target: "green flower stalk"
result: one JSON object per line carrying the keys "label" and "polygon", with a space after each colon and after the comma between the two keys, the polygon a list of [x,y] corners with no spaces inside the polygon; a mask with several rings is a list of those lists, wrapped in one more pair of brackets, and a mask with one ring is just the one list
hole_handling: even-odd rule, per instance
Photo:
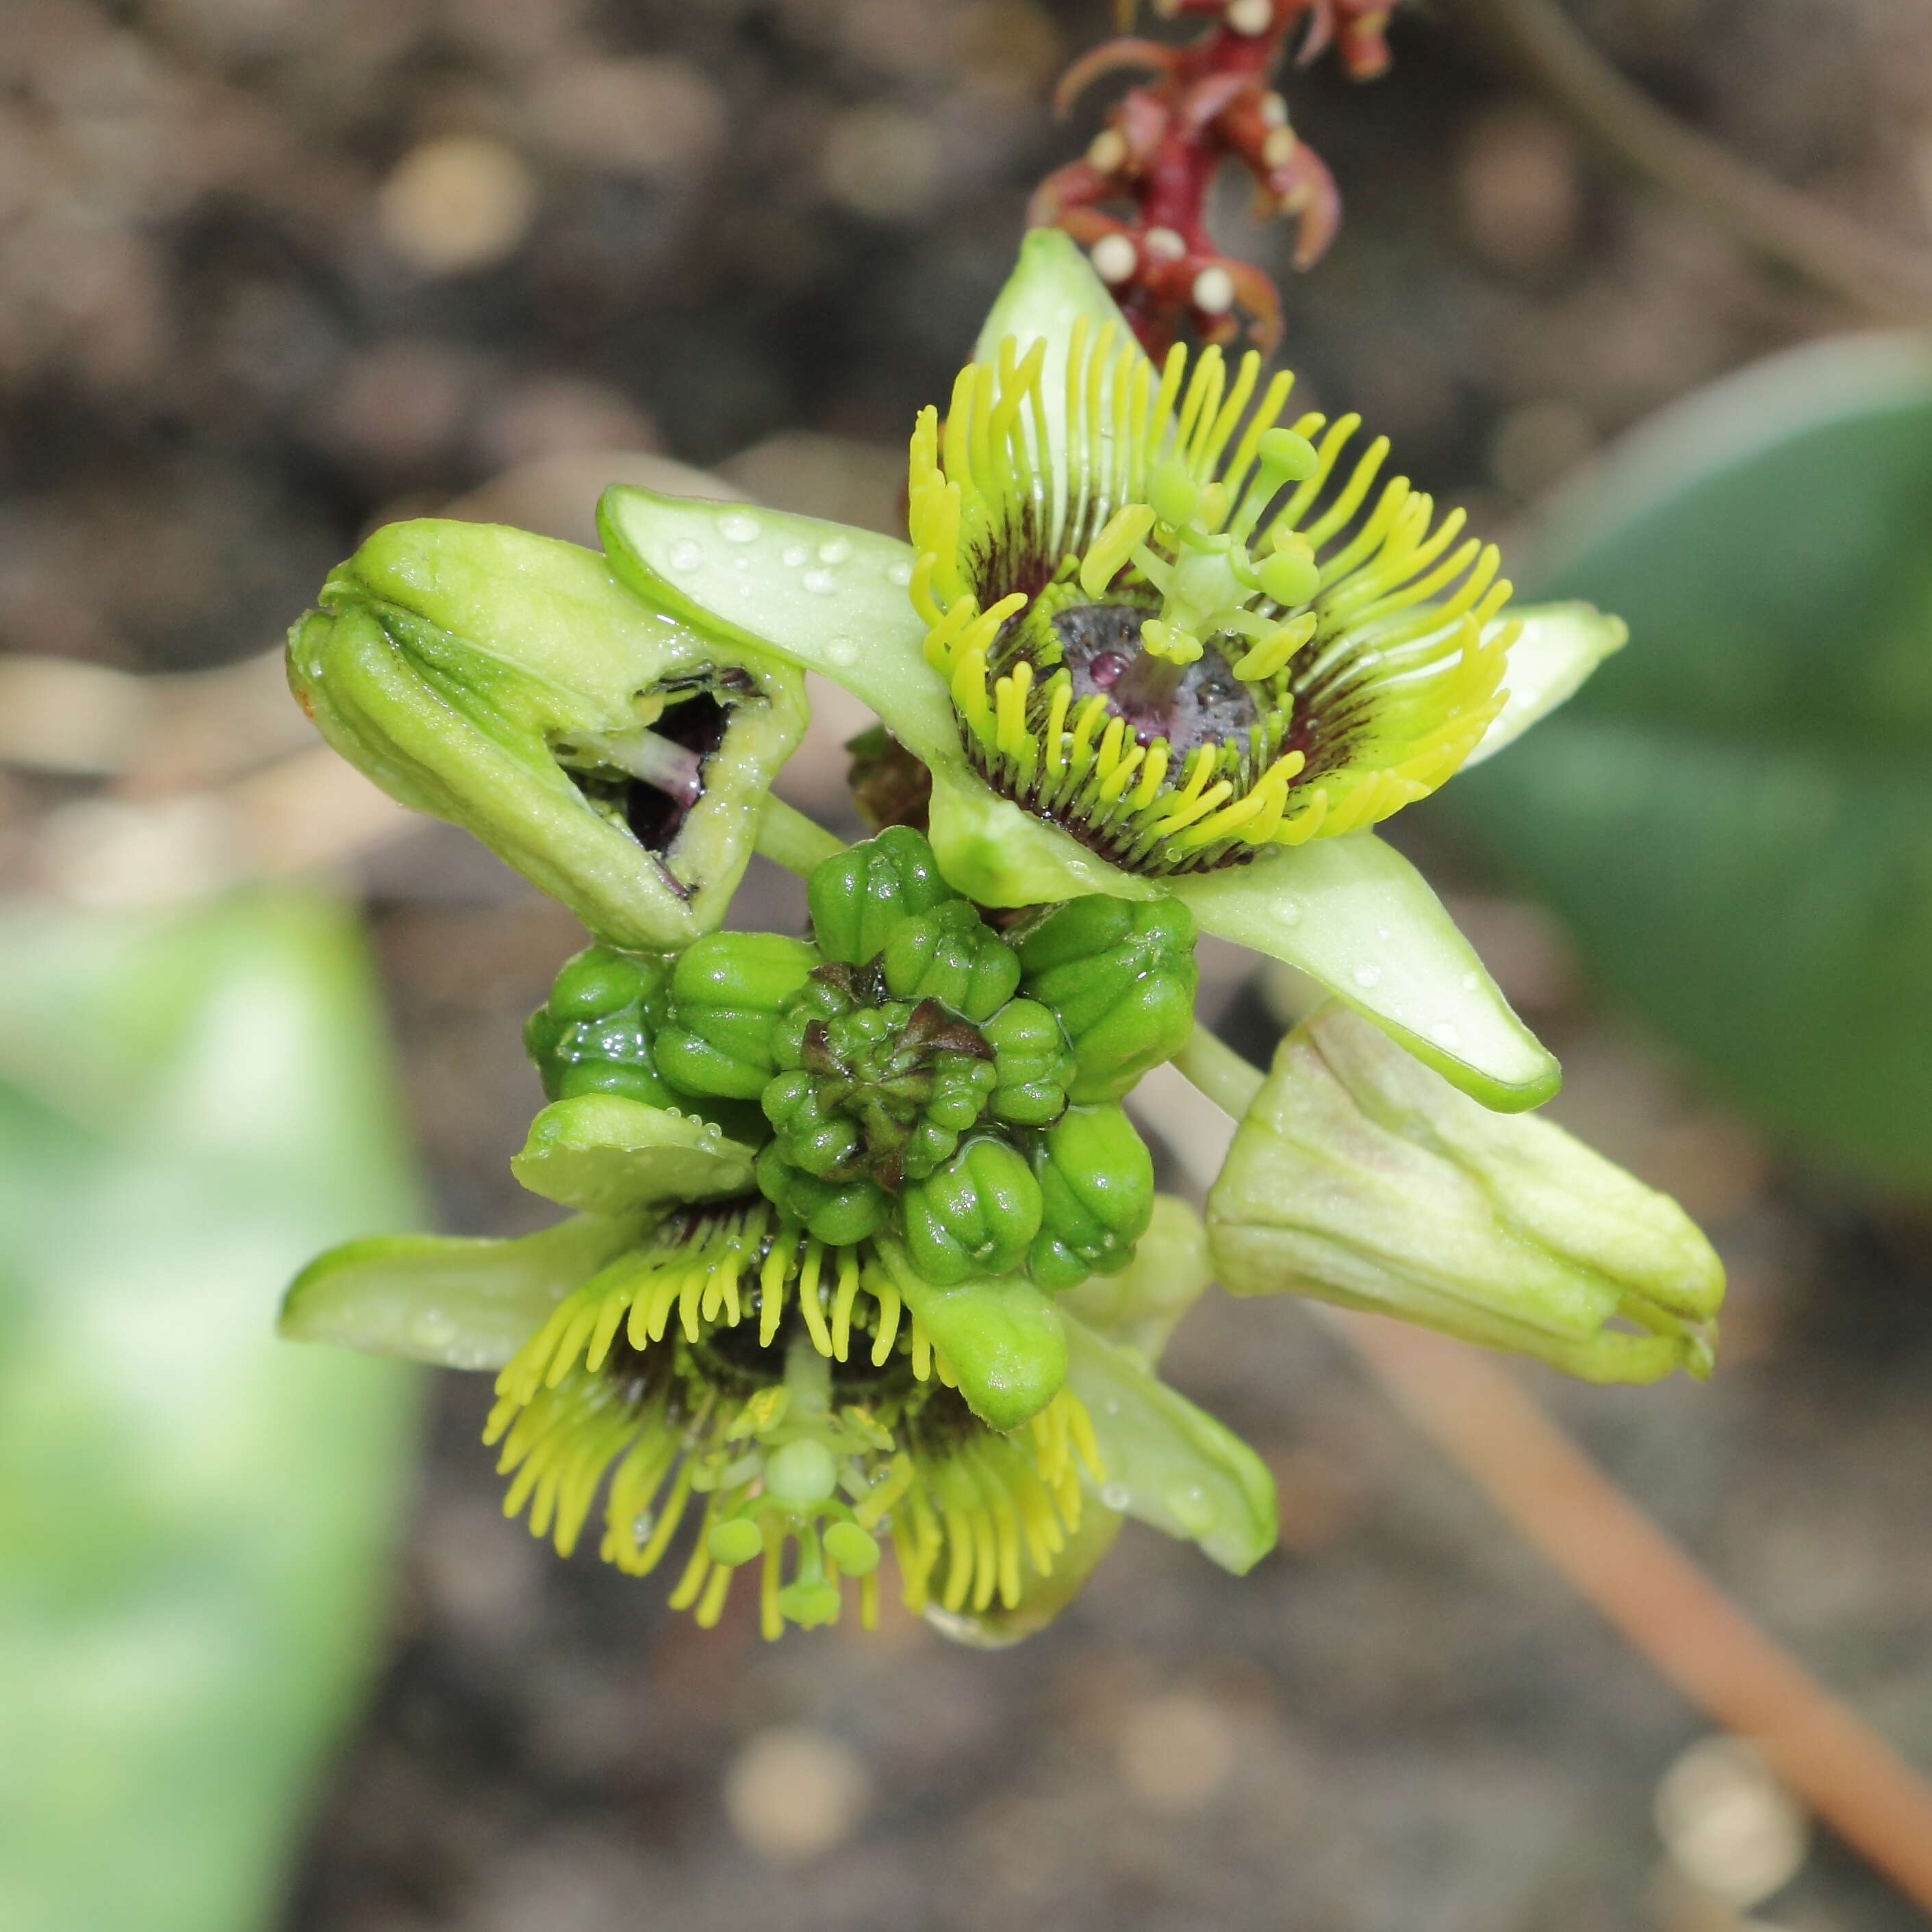
{"label": "green flower stalk", "polygon": [[599,519],[611,567],[649,602],[750,653],[819,670],[860,696],[931,778],[928,836],[944,881],[981,906],[1017,908],[1098,897],[1162,908],[1304,970],[1489,1106],[1520,1111],[1549,1097],[1558,1076],[1414,872],[1369,829],[1524,730],[1623,640],[1621,625],[1580,605],[1513,610],[1496,555],[1387,467],[1385,440],[1351,458],[1357,419],[1284,418],[1290,378],[1262,382],[1252,356],[1231,370],[1216,350],[1155,365],[1123,334],[1111,296],[1064,235],[1034,232],[956,386],[944,431],[928,410],[911,441],[912,544],[808,518],[612,488]]}

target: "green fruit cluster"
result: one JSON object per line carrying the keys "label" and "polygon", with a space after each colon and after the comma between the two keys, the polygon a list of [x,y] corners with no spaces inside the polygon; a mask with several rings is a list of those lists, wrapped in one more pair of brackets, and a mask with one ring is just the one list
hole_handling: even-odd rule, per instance
{"label": "green fruit cluster", "polygon": [[551,1098],[599,1090],[707,1116],[758,1149],[756,1181],[772,1204],[828,1245],[896,1235],[922,1276],[940,1286],[1020,1272],[1054,1292],[1126,1266],[1151,1213],[1154,1177],[1147,1149],[1118,1103],[1143,1072],[1178,1052],[1191,1029],[1196,980],[1191,921],[1178,904],[1086,898],[1040,912],[1004,934],[946,885],[921,835],[897,826],[824,861],[807,881],[813,942],[766,933],[712,933],[672,958],[637,958],[595,946],[568,964],[525,1036]]}

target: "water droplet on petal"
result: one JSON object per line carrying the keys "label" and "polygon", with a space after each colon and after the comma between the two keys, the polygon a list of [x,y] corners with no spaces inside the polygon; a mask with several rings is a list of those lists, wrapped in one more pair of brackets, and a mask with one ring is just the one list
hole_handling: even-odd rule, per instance
{"label": "water droplet on petal", "polygon": [[1100,1500],[1106,1507],[1118,1512],[1125,1512],[1132,1499],[1131,1492],[1125,1484],[1117,1482],[1108,1482],[1102,1486],[1100,1492]]}
{"label": "water droplet on petal", "polygon": [[818,557],[821,562],[829,565],[835,565],[847,560],[851,554],[851,546],[845,538],[835,538],[821,543],[818,548]]}
{"label": "water droplet on petal", "polygon": [[1190,1534],[1198,1534],[1212,1523],[1214,1506],[1204,1488],[1198,1484],[1178,1479],[1168,1483],[1163,1492],[1163,1501],[1179,1526]]}
{"label": "water droplet on petal", "polygon": [[1463,989],[1472,992],[1478,990],[1480,985],[1480,976],[1474,972],[1468,972],[1461,976],[1460,984]]}
{"label": "water droplet on petal", "polygon": [[672,569],[680,572],[689,572],[697,568],[704,560],[704,553],[700,545],[694,541],[688,538],[680,540],[671,545],[668,555],[668,562]]}
{"label": "water droplet on petal", "polygon": [[813,569],[806,572],[802,580],[802,586],[807,591],[820,595],[830,595],[838,589],[838,580],[830,570]]}
{"label": "water droplet on petal", "polygon": [[841,637],[832,640],[826,646],[825,653],[826,662],[836,667],[844,668],[850,666],[856,662],[859,653],[856,641],[850,638]]}
{"label": "water droplet on petal", "polygon": [[1378,964],[1364,964],[1354,968],[1351,976],[1355,986],[1364,988],[1370,988],[1378,984],[1383,976],[1382,970]]}
{"label": "water droplet on petal", "polygon": [[1103,1412],[1108,1415],[1118,1415],[1120,1412],[1121,1405],[1117,1397],[1108,1396],[1103,1403]]}
{"label": "water droplet on petal", "polygon": [[885,574],[888,580],[895,585],[902,587],[910,584],[914,568],[909,561],[900,560],[889,566]]}
{"label": "water droplet on petal", "polygon": [[430,1308],[422,1310],[412,1317],[408,1324],[408,1336],[412,1342],[425,1348],[440,1348],[454,1339],[458,1326],[453,1318],[442,1310]]}
{"label": "water droplet on petal", "polygon": [[1452,1023],[1443,1022],[1431,1027],[1429,1036],[1437,1044],[1446,1048],[1453,1048],[1460,1045],[1461,1036],[1460,1029]]}
{"label": "water droplet on petal", "polygon": [[655,1528],[656,1519],[654,1511],[646,1509],[640,1511],[634,1516],[631,1527],[634,1541],[640,1545],[650,1538]]}
{"label": "water droplet on petal", "polygon": [[718,526],[721,534],[729,542],[736,544],[748,543],[756,539],[760,532],[760,526],[755,518],[742,511],[732,511],[719,517]]}
{"label": "water droplet on petal", "polygon": [[740,555],[733,559],[733,566],[735,570],[742,572],[749,571],[752,560],[748,556]]}
{"label": "water droplet on petal", "polygon": [[1274,910],[1277,921],[1282,925],[1291,926],[1299,923],[1303,916],[1303,909],[1298,903],[1291,900],[1285,900],[1278,903]]}
{"label": "water droplet on petal", "polygon": [[802,566],[807,560],[808,552],[805,546],[798,543],[787,547],[782,554],[782,560],[787,567],[795,568]]}

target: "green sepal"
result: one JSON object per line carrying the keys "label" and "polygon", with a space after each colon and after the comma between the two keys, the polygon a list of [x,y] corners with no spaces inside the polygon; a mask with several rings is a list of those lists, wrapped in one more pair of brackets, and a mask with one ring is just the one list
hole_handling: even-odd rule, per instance
{"label": "green sepal", "polygon": [[1264,854],[1248,866],[1173,880],[1172,887],[1204,930],[1294,966],[1375,1024],[1418,1058],[1486,1106],[1510,1113],[1538,1106],[1552,1096],[1562,1082],[1558,1064],[1519,1019],[1421,875],[1390,847],[1369,832],[1356,832]]}
{"label": "green sepal", "polygon": [[1127,1266],[1151,1217],[1155,1194],[1152,1156],[1120,1106],[1073,1107],[1034,1142],[1031,1162],[1043,1199],[1042,1224],[1028,1250],[1028,1271],[1038,1285],[1056,1292],[1074,1287],[1096,1271],[1113,1274]]}
{"label": "green sepal", "polygon": [[1096,1274],[1060,1294],[1058,1304],[1104,1339],[1153,1366],[1157,1364],[1174,1327],[1198,1298],[1214,1276],[1205,1228],[1196,1210],[1177,1196],[1156,1195],[1148,1223],[1125,1268],[1112,1274]]}
{"label": "green sepal", "polygon": [[1018,946],[1026,992],[1054,1012],[1070,1039],[1078,1070],[1068,1092],[1076,1103],[1115,1101],[1132,1089],[1144,1072],[1179,1052],[1192,1034],[1198,973],[1195,956],[1196,926],[1186,906],[1173,900],[1135,904],[1116,898],[1089,896],[1064,905],[1025,931]]}
{"label": "green sepal", "polygon": [[899,1196],[899,1215],[907,1250],[922,1277],[940,1286],[950,1286],[980,1276],[1005,1276],[1020,1267],[1042,1222],[1041,1190],[1023,1156],[1006,1142],[982,1135],[973,1138],[925,1178],[908,1184]]}
{"label": "green sepal", "polygon": [[1713,1363],[1711,1324],[1723,1299],[1724,1272],[1718,1256],[1681,1208],[1544,1120],[1488,1112],[1342,1006],[1330,1003],[1288,1034],[1242,1123],[1208,1201],[1208,1227],[1218,1279],[1234,1294],[1296,1292],[1414,1322],[1472,1342],[1529,1354],[1592,1382],[1652,1382],[1680,1367],[1701,1378]]}
{"label": "green sepal", "polygon": [[1275,1546],[1278,1533],[1276,1492],[1272,1477],[1258,1456],[1224,1426],[1162,1382],[1132,1354],[1102,1340],[1076,1317],[1064,1318],[1067,1354],[1066,1387],[1087,1408],[1106,1474],[1097,1490],[1101,1502],[1179,1539],[1194,1542],[1214,1562],[1238,1575],[1246,1572]]}
{"label": "green sepal", "polygon": [[285,1339],[331,1343],[456,1369],[494,1370],[502,1367],[543,1324],[558,1301],[643,1238],[653,1217],[636,1214],[580,1215],[530,1235],[509,1240],[413,1235],[363,1239],[326,1251],[302,1270],[286,1293],[278,1326]]}
{"label": "green sepal", "polygon": [[776,932],[733,932],[709,934],[693,944],[678,959],[671,978],[670,1018],[653,1044],[658,1072],[674,1087],[692,1095],[756,1101],[776,1070],[773,1022],[820,961],[814,947]]}
{"label": "green sepal", "polygon": [[1466,770],[1493,756],[1572,697],[1600,664],[1628,642],[1628,627],[1620,617],[1604,614],[1586,602],[1572,602],[1528,607],[1510,606],[1499,622],[1517,625],[1519,634],[1509,647],[1504,682],[1508,696],[1504,706],[1460,769]]}
{"label": "green sepal", "polygon": [[1052,1300],[1021,1275],[974,1280],[942,1286],[924,1277],[900,1242],[887,1237],[878,1245],[907,1304],[956,1378],[959,1393],[975,1414],[995,1430],[1018,1428],[1046,1406],[1066,1380],[1067,1330]]}
{"label": "green sepal", "polygon": [[902,922],[929,913],[957,898],[941,874],[926,838],[910,827],[893,826],[827,858],[814,868],[807,881],[807,897],[816,944],[825,958],[856,965],[866,964],[880,953]]}
{"label": "green sepal", "polygon": [[[718,922],[748,859],[758,826],[757,804],[802,735],[806,715],[801,681],[790,669],[698,634],[629,595],[594,551],[502,526],[428,518],[385,526],[329,577],[315,610],[290,632],[288,668],[294,692],[331,745],[401,802],[464,826],[605,938],[638,950],[676,947]],[[671,705],[704,693],[724,706],[724,737],[703,765],[704,791],[660,854],[643,845],[597,784],[608,757],[622,756]],[[580,788],[559,760],[565,746],[590,783]],[[609,766],[610,786],[628,783],[628,774]]]}
{"label": "green sepal", "polygon": [[512,1174],[524,1187],[561,1204],[588,1214],[608,1214],[743,1193],[752,1186],[754,1149],[727,1137],[715,1124],[693,1115],[660,1108],[616,1094],[592,1092],[554,1102],[538,1113],[531,1124],[524,1147],[510,1162]]}

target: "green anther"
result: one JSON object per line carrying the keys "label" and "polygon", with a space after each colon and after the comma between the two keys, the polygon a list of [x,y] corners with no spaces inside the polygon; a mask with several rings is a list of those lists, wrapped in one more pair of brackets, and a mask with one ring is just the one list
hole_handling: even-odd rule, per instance
{"label": "green anther", "polygon": [[896,999],[936,998],[970,1022],[986,1021],[1010,999],[1018,986],[1021,970],[1017,956],[997,933],[985,925],[968,902],[956,898],[899,926],[884,948],[881,961],[887,988]]}
{"label": "green anther", "polygon": [[777,1594],[778,1606],[787,1619],[803,1628],[809,1628],[836,1622],[840,1613],[840,1598],[837,1586],[827,1581],[807,1582],[802,1580],[784,1587]]}
{"label": "green anther", "polygon": [[1094,894],[1066,904],[1026,934],[1020,945],[1025,992],[1052,1010],[1069,1037],[1077,1068],[1067,1097],[1080,1104],[1120,1100],[1150,1067],[1172,1058],[1190,1038],[1198,978],[1192,917],[1176,900],[1134,902]]}
{"label": "green anther", "polygon": [[1276,427],[1263,433],[1256,446],[1258,457],[1262,466],[1288,482],[1301,482],[1314,474],[1319,466],[1319,454],[1310,440],[1288,429]]}
{"label": "green anther", "polygon": [[735,1517],[715,1523],[706,1538],[706,1550],[714,1562],[726,1568],[737,1568],[758,1557],[763,1549],[763,1535],[756,1522],[743,1517]]}
{"label": "green anther", "polygon": [[1141,1138],[1119,1106],[1072,1108],[1035,1145],[1033,1166],[1043,1195],[1042,1226],[1028,1250],[1028,1270],[1038,1285],[1055,1292],[1076,1286],[1093,1273],[1113,1273],[1126,1266],[1151,1217],[1155,1192],[1152,1158]]}
{"label": "green anther", "polygon": [[1020,1265],[1042,1222],[1042,1192],[1023,1157],[1009,1144],[987,1136],[974,1138],[926,1180],[907,1186],[900,1200],[906,1244],[916,1270],[927,1281],[944,1287],[977,1277],[1009,1274]]}
{"label": "green anther", "polygon": [[824,1533],[822,1540],[826,1556],[835,1568],[846,1576],[856,1578],[872,1573],[878,1567],[882,1553],[878,1540],[854,1522],[842,1522],[832,1524]]}
{"label": "green anther", "polygon": [[1149,493],[1152,506],[1160,521],[1173,528],[1186,524],[1194,515],[1202,495],[1201,486],[1185,465],[1171,458],[1155,466],[1150,478]]}
{"label": "green anther", "polygon": [[1262,588],[1275,602],[1287,608],[1306,603],[1319,590],[1321,579],[1320,568],[1305,549],[1300,552],[1286,548],[1279,550],[1259,563],[1256,570]]}
{"label": "green anther", "polygon": [[820,862],[807,881],[807,896],[815,938],[824,958],[856,965],[868,962],[881,950],[902,920],[926,913],[956,896],[944,882],[926,838],[909,827],[893,826]]}
{"label": "green anther", "polygon": [[838,1467],[832,1453],[824,1444],[809,1436],[785,1444],[767,1457],[764,1473],[764,1492],[773,1500],[794,1510],[813,1508],[830,1500],[837,1485]]}
{"label": "green anther", "polygon": [[658,1074],[687,1094],[756,1100],[777,1067],[773,1055],[773,1021],[818,962],[814,950],[802,942],[773,933],[712,934],[694,943],[679,958],[671,978],[670,1020],[654,1043]]}
{"label": "green anther", "polygon": [[1063,1112],[1076,1070],[1064,1029],[1053,1012],[1035,1000],[1019,998],[1010,1002],[982,1028],[988,1043],[993,1048],[995,1079],[989,1110],[998,1118],[1014,1126],[1037,1127],[1049,1124]]}

